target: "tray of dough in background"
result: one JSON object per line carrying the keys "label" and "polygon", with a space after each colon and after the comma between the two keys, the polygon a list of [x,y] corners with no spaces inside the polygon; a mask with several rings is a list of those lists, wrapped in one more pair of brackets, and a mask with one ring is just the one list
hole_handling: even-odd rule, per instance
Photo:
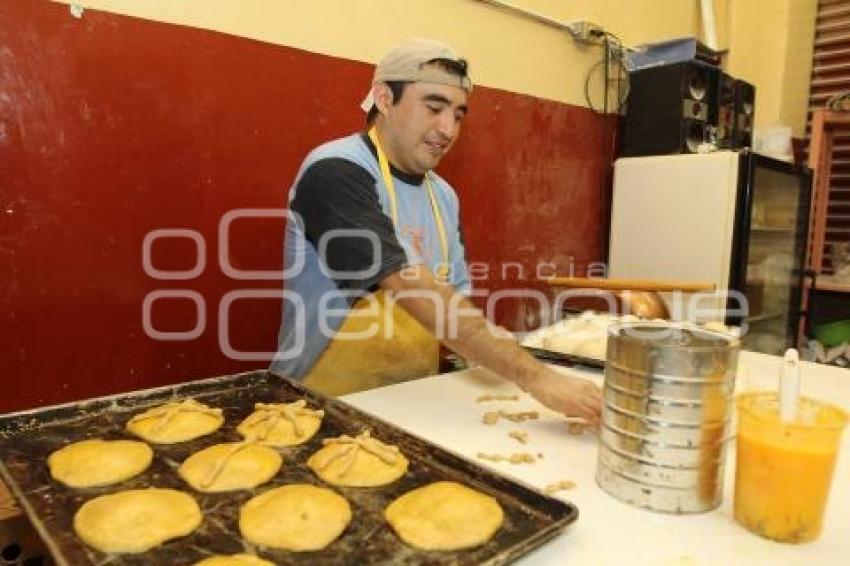
{"label": "tray of dough in background", "polygon": [[[277,564],[503,564],[520,557],[563,531],[579,515],[576,507],[497,474],[340,401],[313,392],[298,383],[264,370],[215,378],[0,416],[0,473],[33,524],[57,564],[78,566],[88,564],[133,565],[188,565],[214,554],[254,553]],[[135,414],[169,401],[188,398],[223,409],[225,424],[216,432],[185,443],[166,445],[153,444],[154,463],[141,475],[111,486],[74,490],[52,479],[46,461],[49,454],[67,444],[90,438],[139,440],[124,430],[126,422]],[[197,493],[177,475],[177,467],[191,454],[216,443],[242,441],[235,427],[254,410],[254,403],[292,402],[304,398],[310,407],[326,411],[320,431],[303,445],[279,448],[284,465],[274,479],[251,490],[221,493]],[[149,487],[173,488],[194,496],[204,515],[201,525],[190,535],[169,541],[142,554],[106,554],[88,547],[73,533],[73,516],[82,504],[99,495]],[[496,498],[504,511],[504,524],[488,542],[478,547],[456,551],[421,551],[403,543],[382,516],[386,506],[401,494],[435,481],[455,481]],[[254,546],[240,537],[238,526],[239,507],[250,499],[272,488],[294,483],[307,483],[331,489],[348,499],[354,517],[342,535],[325,549],[311,552],[291,552]],[[366,488],[335,487],[324,483],[305,465],[308,457],[322,447],[322,439],[346,434],[354,436],[366,430],[385,443],[397,445],[409,461],[408,471],[401,479],[384,487]]]}
{"label": "tray of dough in background", "polygon": [[521,342],[522,346],[539,359],[563,365],[581,365],[600,369],[604,368],[608,325],[620,322],[638,321],[638,317],[630,316],[621,317],[605,314],[597,314],[587,310],[587,312],[561,320],[551,325],[528,333]]}
{"label": "tray of dough in background", "polygon": [[[521,341],[521,345],[538,359],[562,365],[580,365],[604,369],[609,325],[636,322],[644,320],[633,315],[622,316],[586,311],[584,313],[561,320],[551,325],[528,333]],[[696,326],[724,333],[736,338],[740,338],[740,328],[726,326],[716,321]],[[673,326],[695,326],[684,322],[672,322],[655,319],[655,322],[667,323]]]}
{"label": "tray of dough in background", "polygon": [[524,348],[536,358],[542,361],[570,367],[576,365],[580,365],[592,368],[604,369],[606,361],[558,352],[523,344]]}

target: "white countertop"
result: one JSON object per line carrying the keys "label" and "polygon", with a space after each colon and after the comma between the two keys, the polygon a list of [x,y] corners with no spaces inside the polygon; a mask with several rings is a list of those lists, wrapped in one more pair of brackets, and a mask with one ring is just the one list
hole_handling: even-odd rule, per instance
{"label": "white countertop", "polygon": [[[516,452],[542,453],[545,457],[532,464],[493,463],[475,459],[479,463],[512,478],[538,488],[562,480],[573,480],[578,486],[555,495],[576,504],[580,518],[561,535],[524,558],[522,565],[609,565],[798,564],[807,566],[850,563],[850,433],[844,433],[822,534],[815,542],[798,545],[775,543],[750,533],[733,521],[731,512],[734,474],[734,446],[729,446],[722,506],[715,511],[696,515],[671,515],[639,509],[620,502],[601,490],[595,483],[596,437],[589,434],[578,437],[568,435],[561,417],[522,393],[519,402],[475,402],[484,393],[519,393],[515,385],[477,368],[347,395],[343,400],[471,460],[479,452],[505,454]],[[802,394],[828,401],[850,410],[850,370],[803,362],[801,366]],[[737,391],[775,388],[781,358],[748,352],[740,352]],[[497,410],[537,410],[542,419],[517,424],[503,420],[494,425],[484,425],[481,420],[484,411]],[[583,368],[557,368],[565,372],[581,375],[602,384],[602,372]],[[523,445],[506,435],[511,429],[529,432],[529,444]]]}

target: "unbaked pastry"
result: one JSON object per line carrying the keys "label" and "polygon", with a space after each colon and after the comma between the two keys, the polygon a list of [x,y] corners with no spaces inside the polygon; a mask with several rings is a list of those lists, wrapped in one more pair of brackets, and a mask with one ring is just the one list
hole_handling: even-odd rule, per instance
{"label": "unbaked pastry", "polygon": [[214,432],[225,423],[221,408],[211,408],[192,399],[170,402],[136,415],[129,420],[127,424],[128,431],[150,442],[158,444],[170,444],[188,441]]}
{"label": "unbaked pastry", "polygon": [[275,566],[274,563],[251,554],[235,554],[227,556],[213,556],[197,562],[194,566]]}
{"label": "unbaked pastry", "polygon": [[237,427],[237,431],[246,439],[274,446],[291,446],[301,444],[309,440],[319,430],[325,411],[311,409],[306,406],[306,401],[300,400],[292,403],[285,403],[271,404],[259,403],[255,404],[255,411],[250,415]]}
{"label": "unbaked pastry", "polygon": [[396,533],[406,543],[422,550],[454,550],[470,548],[487,542],[503,524],[504,514],[501,507],[494,498],[454,482],[441,481],[429,484],[404,494],[391,503],[385,510],[385,517]]}
{"label": "unbaked pastry", "polygon": [[559,334],[544,338],[544,348],[551,351],[594,359],[604,360],[607,346],[607,336],[601,333],[597,335],[588,332],[583,332],[579,331],[571,334]]}
{"label": "unbaked pastry", "polygon": [[368,430],[355,437],[346,435],[323,440],[324,447],[316,452],[308,459],[307,464],[321,479],[333,485],[353,487],[370,487],[388,485],[404,475],[408,467],[408,461],[396,446],[388,445],[371,436]]}
{"label": "unbaked pastry", "polygon": [[127,480],[145,471],[151,464],[153,457],[153,451],[148,445],[142,442],[127,440],[110,440],[90,439],[69,444],[54,452],[48,457],[47,462],[52,477],[57,480],[73,488],[84,488],[110,485]]}
{"label": "unbaked pastry", "polygon": [[291,484],[273,489],[251,499],[240,508],[239,528],[243,537],[253,544],[293,551],[312,551],[322,549],[338,538],[350,523],[352,515],[350,506],[346,499],[333,491],[307,484]]}
{"label": "unbaked pastry", "polygon": [[138,490],[129,490],[97,497],[86,502],[76,513],[73,520],[73,527],[78,536],[87,544],[102,552],[113,553],[139,553],[144,552],[168,540],[188,535],[200,525],[202,518],[201,510],[195,500],[188,494],[170,489],[151,488]]}
{"label": "unbaked pastry", "polygon": [[599,360],[605,360],[607,345],[608,328],[611,324],[619,322],[633,322],[640,319],[632,315],[627,315],[619,317],[604,313],[595,313],[591,311],[586,311],[579,316],[562,321],[551,326],[542,333],[542,347],[547,350]]}
{"label": "unbaked pastry", "polygon": [[246,442],[238,442],[213,445],[193,454],[185,460],[178,470],[178,474],[195,489],[202,492],[220,492],[253,488],[270,480],[282,467],[282,456],[271,448],[258,444]]}

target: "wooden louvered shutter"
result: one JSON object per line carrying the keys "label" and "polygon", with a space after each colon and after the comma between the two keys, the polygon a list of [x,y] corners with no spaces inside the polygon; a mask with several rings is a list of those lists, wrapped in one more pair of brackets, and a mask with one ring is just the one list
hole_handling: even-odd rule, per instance
{"label": "wooden louvered shutter", "polygon": [[[819,0],[817,14],[809,104],[809,116],[807,130],[807,137],[811,136],[812,113],[814,109],[824,108],[828,99],[840,93],[850,91],[850,0]],[[828,197],[823,200],[823,210],[813,210],[814,231],[823,233],[822,237],[812,237],[812,243],[819,248],[811,250],[812,266],[824,274],[831,274],[830,251],[831,244],[841,241],[850,241],[850,124],[834,123],[832,129],[831,161]],[[850,109],[850,98],[845,106]]]}

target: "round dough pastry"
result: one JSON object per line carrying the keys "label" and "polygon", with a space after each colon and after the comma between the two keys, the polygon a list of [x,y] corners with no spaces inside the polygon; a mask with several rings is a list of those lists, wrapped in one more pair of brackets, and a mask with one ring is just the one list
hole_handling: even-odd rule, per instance
{"label": "round dough pastry", "polygon": [[278,452],[266,446],[244,442],[214,445],[193,454],[185,460],[178,470],[178,474],[195,489],[202,492],[220,492],[253,488],[270,480],[282,467],[282,457]]}
{"label": "round dough pastry", "polygon": [[599,335],[592,336],[585,332],[576,332],[575,334],[563,335],[555,335],[544,339],[544,348],[556,352],[596,359],[604,360],[607,346],[607,340],[605,336]]}
{"label": "round dough pastry", "polygon": [[255,411],[250,415],[237,427],[237,431],[246,439],[274,446],[290,446],[302,444],[314,436],[319,429],[324,415],[324,411],[311,409],[306,406],[306,401],[301,400],[291,403],[281,403],[271,404],[259,403],[255,404]]}
{"label": "round dough pastry", "polygon": [[106,440],[92,439],[73,443],[65,446],[49,455],[47,463],[53,478],[73,488],[84,488],[110,485],[127,480],[145,471],[151,464],[153,457],[153,451],[146,443],[129,440]]}
{"label": "round dough pastry", "polygon": [[591,359],[602,360],[606,360],[607,340],[604,336],[593,340],[588,340],[578,345],[574,352],[576,355]]}
{"label": "round dough pastry", "polygon": [[195,566],[275,566],[274,563],[251,554],[235,554],[228,556],[213,556],[195,563]]}
{"label": "round dough pastry", "polygon": [[486,543],[502,525],[504,514],[496,499],[454,482],[443,481],[429,484],[406,493],[395,500],[385,510],[386,519],[401,539],[411,546],[426,550],[455,550],[473,547]]}
{"label": "round dough pastry", "polygon": [[149,488],[141,490],[129,490],[97,497],[86,502],[75,514],[73,524],[75,532],[87,544],[102,552],[113,553],[141,553],[171,539],[188,535],[200,525],[202,518],[201,510],[195,500],[188,494],[170,489]]}
{"label": "round dough pastry", "polygon": [[397,480],[407,471],[408,461],[396,446],[387,445],[370,436],[369,430],[353,438],[346,435],[336,438],[323,440],[324,447],[316,452],[308,459],[307,464],[314,473],[324,481],[333,485],[352,487],[371,487],[387,485]]}
{"label": "round dough pastry", "polygon": [[[549,327],[543,337],[542,342],[544,348],[552,351],[605,361],[606,354],[608,327],[613,323],[617,322],[618,318],[604,313],[595,313],[591,311],[586,311],[579,316]],[[630,315],[621,318],[622,321],[626,321]],[[637,320],[634,316],[630,318]]]}
{"label": "round dough pastry", "polygon": [[222,426],[224,419],[221,408],[211,408],[192,399],[186,399],[165,404],[136,415],[129,420],[126,426],[128,431],[152,443],[161,444],[170,444],[188,441],[212,433]]}
{"label": "round dough pastry", "polygon": [[346,499],[331,490],[307,484],[290,484],[270,490],[248,501],[240,508],[239,526],[242,536],[253,544],[293,551],[312,551],[322,549],[339,537],[351,521],[352,515],[350,506]]}

